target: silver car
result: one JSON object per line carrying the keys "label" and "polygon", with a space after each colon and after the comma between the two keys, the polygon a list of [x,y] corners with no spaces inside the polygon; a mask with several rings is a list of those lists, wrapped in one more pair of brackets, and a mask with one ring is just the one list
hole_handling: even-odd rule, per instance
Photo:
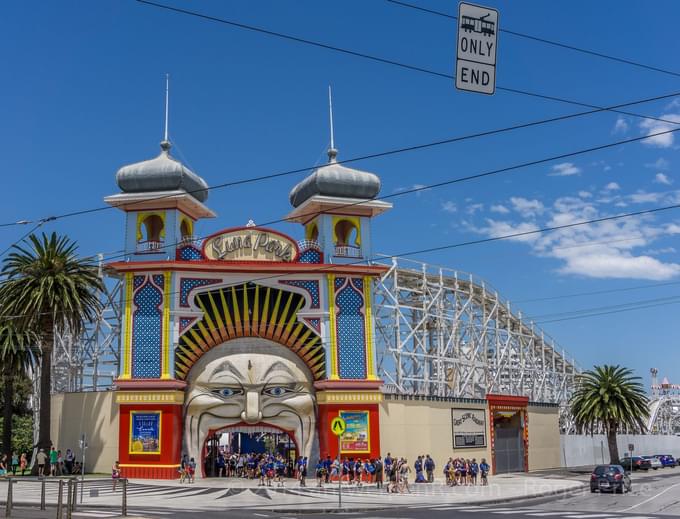
{"label": "silver car", "polygon": [[658,457],[654,456],[642,456],[642,458],[649,460],[651,464],[651,468],[655,470],[660,469],[658,468],[663,468],[661,461]]}

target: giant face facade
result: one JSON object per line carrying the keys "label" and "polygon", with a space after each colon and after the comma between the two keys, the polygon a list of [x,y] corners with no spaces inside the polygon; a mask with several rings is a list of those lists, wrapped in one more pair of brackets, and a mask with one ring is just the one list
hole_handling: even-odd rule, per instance
{"label": "giant face facade", "polygon": [[188,384],[185,409],[185,451],[195,459],[200,461],[207,436],[229,426],[234,432],[240,426],[269,426],[287,432],[296,444],[299,455],[311,457],[318,448],[316,433],[316,407],[312,376],[304,362],[290,350],[272,341],[258,338],[240,338],[219,345],[206,352],[193,366],[187,377]]}

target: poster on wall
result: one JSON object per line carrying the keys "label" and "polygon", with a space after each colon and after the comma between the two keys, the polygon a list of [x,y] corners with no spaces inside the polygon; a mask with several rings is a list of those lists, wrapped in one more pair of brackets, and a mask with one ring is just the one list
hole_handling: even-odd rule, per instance
{"label": "poster on wall", "polygon": [[143,412],[132,411],[130,414],[130,435],[129,454],[160,454],[160,441],[161,411]]}
{"label": "poster on wall", "polygon": [[346,430],[341,439],[341,450],[344,452],[370,452],[369,435],[369,411],[340,411],[339,415],[346,423]]}
{"label": "poster on wall", "polygon": [[486,447],[486,411],[483,409],[460,409],[452,408],[452,422],[453,448],[471,448]]}

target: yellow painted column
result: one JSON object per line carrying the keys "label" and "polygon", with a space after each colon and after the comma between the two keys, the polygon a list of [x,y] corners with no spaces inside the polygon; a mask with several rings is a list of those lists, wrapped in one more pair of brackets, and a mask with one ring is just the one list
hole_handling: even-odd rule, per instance
{"label": "yellow painted column", "polygon": [[367,379],[372,380],[377,380],[377,377],[375,368],[374,345],[374,328],[372,312],[372,278],[369,276],[365,276],[363,282],[365,309],[364,313],[365,323],[366,356],[367,372]]}
{"label": "yellow painted column", "polygon": [[123,363],[122,361],[123,371],[118,378],[125,380],[131,378],[131,370],[132,326],[132,310],[134,293],[133,292],[133,273],[129,272],[125,274],[125,288],[123,297],[124,301],[123,344]]}
{"label": "yellow painted column", "polygon": [[170,342],[172,336],[170,328],[171,288],[172,273],[168,271],[164,273],[164,288],[163,311],[163,326],[162,349],[162,360],[161,379],[165,379],[165,380],[173,378],[170,373],[171,361],[171,346]]}
{"label": "yellow painted column", "polygon": [[327,292],[329,311],[329,328],[330,350],[330,364],[331,368],[330,379],[335,380],[339,379],[337,359],[336,321],[335,292],[334,284],[335,278],[335,274],[328,274],[327,279]]}

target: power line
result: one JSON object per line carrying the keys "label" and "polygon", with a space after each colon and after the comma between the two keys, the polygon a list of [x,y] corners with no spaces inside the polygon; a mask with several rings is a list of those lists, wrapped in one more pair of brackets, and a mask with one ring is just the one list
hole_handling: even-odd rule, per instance
{"label": "power line", "polygon": [[[615,56],[579,47],[516,31],[500,28],[499,31],[518,37],[573,51],[605,59],[637,67],[662,73],[680,78],[680,73],[670,70]],[[459,17],[447,13],[419,6],[398,0],[386,0],[387,2],[404,7],[450,19],[457,20]]]}
{"label": "power line", "polygon": [[535,302],[539,302],[555,300],[588,296],[607,294],[661,287],[668,286],[672,286],[680,284],[680,280],[675,282],[668,282],[634,286],[611,289],[592,291],[552,296],[537,298],[513,300],[513,303],[517,304],[522,303]]}
{"label": "power line", "polygon": [[680,295],[656,298],[634,301],[628,303],[624,303],[579,309],[575,310],[528,316],[524,318],[537,322],[542,319],[551,318],[559,316],[576,316],[582,314],[589,314],[595,312],[606,311],[616,309],[623,309],[629,307],[634,307],[644,305],[666,302],[675,301],[679,299]]}
{"label": "power line", "polygon": [[[148,0],[137,0],[137,2],[158,8],[247,30],[291,41],[341,53],[426,74],[451,80],[455,80],[455,75],[440,72],[422,67],[340,47],[259,27],[180,8],[158,3]],[[559,97],[547,95],[509,87],[497,86],[497,90],[553,101],[589,108],[604,108],[599,106]],[[612,112],[639,118],[661,120],[657,118],[625,111],[611,109]],[[662,120],[671,124],[679,124],[675,121]]]}
{"label": "power line", "polygon": [[583,315],[553,319],[535,322],[535,324],[540,325],[571,320],[594,317],[619,313],[663,306],[672,305],[680,303],[680,300],[675,300],[673,301],[656,303],[621,309],[594,313]]}
{"label": "power line", "polygon": [[[606,107],[523,123],[505,127],[473,133],[455,137],[378,152],[336,161],[337,164],[346,164],[426,149],[464,141],[532,127],[612,110],[616,108],[646,103],[679,96],[680,92],[652,97]],[[272,179],[310,171],[317,166],[306,166],[285,171],[217,184],[204,189],[187,191],[187,194],[192,194],[198,191],[210,191]],[[69,212],[42,219],[46,221],[85,215],[112,209],[112,206],[107,205],[87,209]],[[641,140],[670,133],[676,130],[667,130],[634,139]],[[174,194],[150,198],[142,202],[157,201],[174,197]],[[30,223],[32,222],[24,220],[23,221],[0,224],[1,227]],[[664,121],[677,126],[678,122],[668,120]],[[615,145],[628,143],[630,141],[619,141]],[[410,190],[400,194],[407,194],[418,190]],[[136,203],[132,203],[128,206],[133,207]]]}

